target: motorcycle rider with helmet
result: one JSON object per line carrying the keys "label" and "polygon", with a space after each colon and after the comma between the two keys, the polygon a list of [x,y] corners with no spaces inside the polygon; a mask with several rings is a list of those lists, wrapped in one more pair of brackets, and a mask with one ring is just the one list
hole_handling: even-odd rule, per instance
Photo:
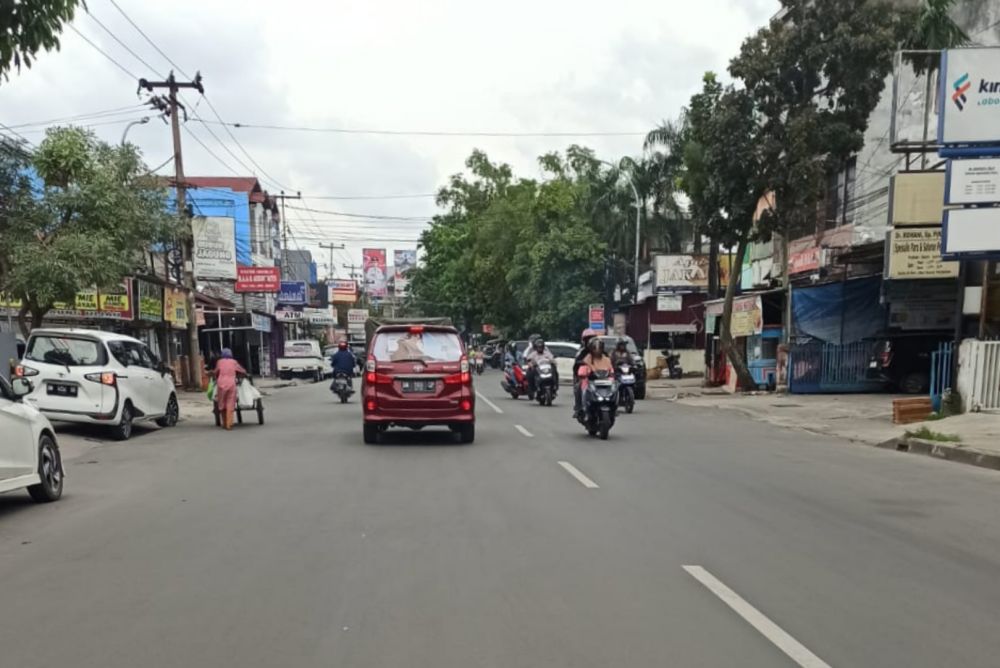
{"label": "motorcycle rider with helmet", "polygon": [[578,373],[579,368],[583,363],[585,358],[590,354],[589,347],[590,342],[598,335],[596,331],[590,328],[586,328],[581,335],[581,346],[574,360],[573,371],[574,381],[574,417],[577,417],[582,411],[582,388]]}
{"label": "motorcycle rider with helmet", "polygon": [[546,361],[552,364],[553,376],[557,388],[558,386],[558,374],[555,367],[554,362],[555,357],[545,343],[544,338],[535,334],[531,346],[524,352],[524,361],[527,367],[527,375],[529,386],[529,393],[534,394],[537,390],[538,366],[541,362]]}
{"label": "motorcycle rider with helmet", "polygon": [[610,355],[612,363],[616,368],[621,363],[632,364],[632,357],[628,350],[627,341],[624,337],[619,337],[616,342],[616,346]]}
{"label": "motorcycle rider with helmet", "polygon": [[[342,373],[347,377],[348,387],[353,389],[352,380],[357,364],[357,359],[353,353],[348,349],[348,344],[346,340],[341,339],[338,343],[338,351],[332,355],[330,359],[333,368],[334,378],[338,373]],[[335,389],[332,383],[330,389]]]}

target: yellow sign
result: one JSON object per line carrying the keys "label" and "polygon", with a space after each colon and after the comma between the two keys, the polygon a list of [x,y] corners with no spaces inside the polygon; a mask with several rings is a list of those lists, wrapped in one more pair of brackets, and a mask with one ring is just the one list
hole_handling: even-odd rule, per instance
{"label": "yellow sign", "polygon": [[76,294],[75,301],[75,309],[83,311],[98,311],[98,295],[97,291],[84,291]]}
{"label": "yellow sign", "polygon": [[891,231],[889,239],[889,253],[887,278],[892,279],[916,279],[949,278],[958,276],[959,267],[957,262],[943,262],[941,258],[941,227],[931,228],[898,228]]}
{"label": "yellow sign", "polygon": [[119,294],[109,294],[99,293],[99,309],[103,312],[113,312],[124,313],[130,311],[129,297],[127,293]]}
{"label": "yellow sign", "polygon": [[188,324],[187,311],[187,302],[185,294],[182,291],[170,289],[165,289],[164,294],[164,319],[172,324],[176,328],[186,328]]}

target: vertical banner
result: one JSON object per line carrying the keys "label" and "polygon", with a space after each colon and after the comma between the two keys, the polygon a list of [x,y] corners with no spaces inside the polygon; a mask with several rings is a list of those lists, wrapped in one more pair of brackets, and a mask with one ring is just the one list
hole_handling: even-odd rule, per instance
{"label": "vertical banner", "polygon": [[416,249],[394,250],[394,282],[396,295],[402,295],[407,291],[409,280],[409,271],[415,267],[416,261]]}
{"label": "vertical banner", "polygon": [[363,249],[363,263],[365,286],[369,297],[384,298],[387,294],[387,272],[386,249]]}
{"label": "vertical banner", "polygon": [[237,266],[235,232],[235,222],[233,218],[225,217],[211,217],[195,216],[191,221],[194,250],[194,266],[195,278],[237,280]]}

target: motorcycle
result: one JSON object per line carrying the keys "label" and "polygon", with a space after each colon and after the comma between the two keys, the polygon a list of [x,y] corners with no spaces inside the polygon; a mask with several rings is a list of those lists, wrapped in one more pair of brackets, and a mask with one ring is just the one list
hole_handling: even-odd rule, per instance
{"label": "motorcycle", "polygon": [[476,357],[475,362],[475,371],[477,375],[482,375],[485,369],[485,362],[483,358]]}
{"label": "motorcycle", "polygon": [[540,406],[551,406],[553,401],[557,394],[557,386],[555,372],[552,362],[542,361],[537,365],[536,380],[536,396]]}
{"label": "motorcycle", "polygon": [[349,397],[353,394],[353,390],[349,382],[347,374],[341,371],[336,373],[330,390],[339,397],[342,404],[347,404]]}
{"label": "motorcycle", "polygon": [[636,378],[634,370],[631,364],[625,363],[620,363],[616,369],[616,375],[619,389],[618,396],[618,404],[623,407],[628,415],[633,412],[635,405],[635,392]]}
{"label": "motorcycle", "polygon": [[667,364],[668,374],[670,379],[681,379],[684,373],[683,369],[680,365],[680,355],[669,350],[663,350],[662,352]]}
{"label": "motorcycle", "polygon": [[534,399],[534,395],[530,390],[529,385],[525,371],[520,365],[515,363],[505,367],[503,377],[501,381],[501,386],[504,391],[510,394],[513,399],[517,399],[523,395],[527,395],[530,402]]}
{"label": "motorcycle", "polygon": [[603,440],[607,440],[609,432],[616,419],[618,392],[618,384],[613,375],[606,371],[591,372],[585,367],[581,367],[578,373],[582,382],[586,380],[586,385],[583,391],[583,411],[577,418],[591,436],[598,436]]}

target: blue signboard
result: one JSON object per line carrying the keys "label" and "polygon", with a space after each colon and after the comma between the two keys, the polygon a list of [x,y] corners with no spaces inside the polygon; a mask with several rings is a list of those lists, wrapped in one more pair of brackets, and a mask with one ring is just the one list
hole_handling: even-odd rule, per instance
{"label": "blue signboard", "polygon": [[303,281],[281,281],[280,288],[277,298],[278,303],[284,305],[298,305],[305,306],[308,302],[307,284]]}

